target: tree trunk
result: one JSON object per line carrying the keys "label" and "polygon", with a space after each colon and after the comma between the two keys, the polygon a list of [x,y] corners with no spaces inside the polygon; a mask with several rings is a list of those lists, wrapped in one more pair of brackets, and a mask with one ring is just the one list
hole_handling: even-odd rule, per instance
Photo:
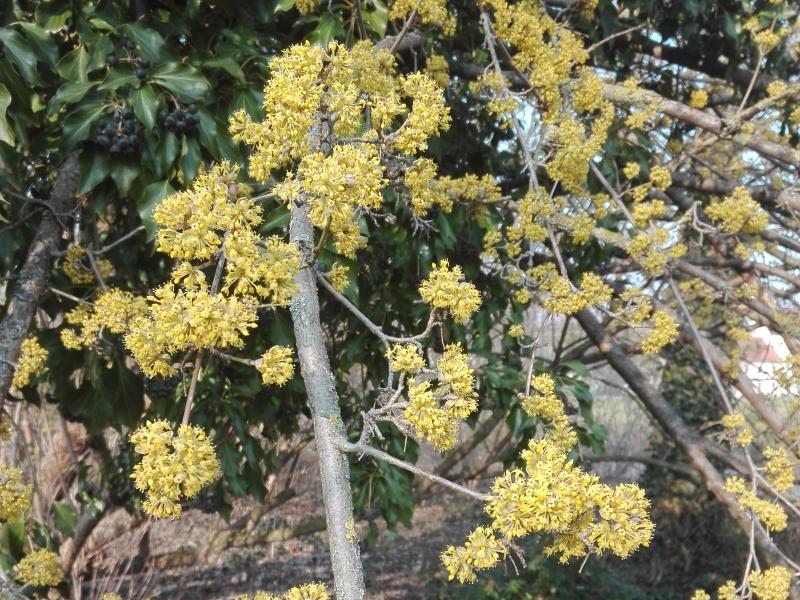
{"label": "tree trunk", "polygon": [[12,380],[22,341],[26,336],[37,307],[39,298],[48,285],[53,256],[57,248],[62,229],[56,216],[64,213],[72,208],[80,177],[77,162],[77,153],[72,153],[59,170],[50,198],[49,209],[45,209],[24,263],[19,273],[7,306],[6,315],[0,325],[0,411],[1,411]]}
{"label": "tree trunk", "polygon": [[336,442],[346,436],[321,327],[316,279],[310,262],[313,243],[313,227],[308,218],[308,206],[304,198],[298,198],[292,205],[290,240],[298,246],[306,261],[296,277],[298,295],[290,305],[299,360],[313,419],[325,508],[330,551],[337,600],[362,600],[365,596],[363,573],[354,521],[348,459],[338,448]]}

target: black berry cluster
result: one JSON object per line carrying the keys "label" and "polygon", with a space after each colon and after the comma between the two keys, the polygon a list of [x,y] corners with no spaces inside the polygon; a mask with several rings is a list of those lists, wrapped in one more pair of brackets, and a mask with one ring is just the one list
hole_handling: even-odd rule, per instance
{"label": "black berry cluster", "polygon": [[141,138],[141,128],[134,118],[133,111],[128,107],[115,112],[113,117],[99,120],[95,126],[93,140],[100,146],[106,149],[112,154],[129,154],[137,148]]}
{"label": "black berry cluster", "polygon": [[[146,79],[147,72],[151,65],[147,59],[139,59],[136,53],[136,44],[127,37],[121,39],[121,46],[127,56],[122,57],[122,61],[130,63],[134,70],[134,74],[140,79]],[[106,63],[109,67],[113,67],[120,63],[120,59],[117,53],[111,53],[106,58]]]}
{"label": "black berry cluster", "polygon": [[176,107],[171,110],[164,109],[159,112],[159,122],[168,130],[178,135],[185,134],[189,134],[195,131],[200,119],[197,114],[197,108],[194,103],[184,109],[180,107]]}

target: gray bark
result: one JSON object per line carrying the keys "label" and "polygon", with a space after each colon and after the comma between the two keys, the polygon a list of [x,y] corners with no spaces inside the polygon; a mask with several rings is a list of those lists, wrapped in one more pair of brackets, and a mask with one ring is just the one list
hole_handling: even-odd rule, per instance
{"label": "gray bark", "polygon": [[64,214],[72,208],[80,177],[76,153],[69,156],[60,168],[50,197],[49,208],[44,211],[27,256],[11,293],[4,319],[0,323],[0,411],[1,411],[12,381],[16,363],[19,357],[21,344],[27,333],[36,310],[40,296],[47,288],[55,250],[57,250],[62,229],[56,215]]}
{"label": "gray bark", "polygon": [[345,440],[345,431],[322,331],[316,280],[310,260],[313,243],[313,227],[308,217],[308,205],[302,197],[292,204],[290,231],[290,241],[298,246],[307,261],[295,278],[299,293],[290,305],[300,366],[313,418],[325,509],[330,552],[337,600],[362,600],[365,596],[363,573],[354,520],[348,458],[338,447],[337,442]]}

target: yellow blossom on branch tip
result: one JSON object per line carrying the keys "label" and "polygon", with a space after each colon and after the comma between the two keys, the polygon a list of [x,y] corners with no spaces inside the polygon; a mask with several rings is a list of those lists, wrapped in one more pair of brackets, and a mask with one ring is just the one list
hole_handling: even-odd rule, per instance
{"label": "yellow blossom on branch tip", "polygon": [[57,586],[63,579],[63,574],[58,555],[51,551],[44,549],[40,549],[29,554],[22,558],[15,566],[16,576],[21,582],[34,586]]}
{"label": "yellow blossom on branch tip", "polygon": [[441,260],[438,265],[433,264],[431,272],[420,286],[420,295],[425,302],[433,307],[448,310],[457,322],[465,322],[479,307],[481,302],[480,294],[473,284],[464,281],[463,272],[459,266],[450,267],[448,260]]}
{"label": "yellow blossom on branch tip", "polygon": [[131,476],[137,489],[147,495],[143,507],[146,513],[159,518],[178,518],[181,513],[181,498],[190,499],[198,494],[202,488],[216,480],[220,472],[219,465],[213,446],[202,429],[182,424],[175,433],[169,423],[163,420],[148,422],[131,434],[130,439],[136,452],[142,455],[142,460],[135,465]]}
{"label": "yellow blossom on branch tip", "polygon": [[17,468],[4,465],[0,462],[0,521],[13,521],[21,518],[30,505],[32,496],[32,486],[28,484],[24,484],[22,480],[22,474]]}
{"label": "yellow blossom on branch tip", "polygon": [[641,347],[643,352],[649,354],[659,352],[663,347],[672,343],[677,340],[679,333],[679,328],[667,312],[659,310],[652,315],[653,327],[650,333],[642,342]]}
{"label": "yellow blossom on branch tip", "polygon": [[12,380],[12,385],[17,388],[21,388],[27,386],[30,382],[32,378],[39,377],[47,372],[46,362],[48,357],[48,353],[39,343],[35,337],[27,337],[22,342],[20,346],[20,354],[16,366]]}
{"label": "yellow blossom on branch tip", "polygon": [[412,344],[395,344],[386,352],[386,356],[389,360],[391,370],[398,372],[402,372],[415,373],[421,370],[426,366],[420,348]]}
{"label": "yellow blossom on branch tip", "polygon": [[777,566],[761,571],[757,571],[750,573],[748,580],[751,589],[757,600],[787,600],[789,597],[789,590],[793,573],[791,570],[784,566]]}
{"label": "yellow blossom on branch tip", "polygon": [[262,375],[262,382],[266,385],[277,385],[282,386],[292,378],[294,374],[294,353],[292,348],[284,346],[273,346],[266,351],[261,358],[259,369]]}

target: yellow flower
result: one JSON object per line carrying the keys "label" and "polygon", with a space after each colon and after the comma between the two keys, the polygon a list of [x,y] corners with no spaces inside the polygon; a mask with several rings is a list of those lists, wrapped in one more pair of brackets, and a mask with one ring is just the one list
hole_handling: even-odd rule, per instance
{"label": "yellow flower", "polygon": [[294,365],[293,360],[294,354],[292,348],[281,346],[273,346],[266,351],[260,360],[260,364],[259,368],[262,375],[262,382],[266,385],[277,385],[282,386],[292,378],[294,373]]}
{"label": "yellow flower", "polygon": [[672,184],[671,173],[666,167],[658,165],[652,168],[650,172],[650,176],[649,180],[653,187],[660,190],[665,190]]}
{"label": "yellow flower", "polygon": [[32,494],[32,486],[22,483],[22,474],[17,468],[0,464],[0,521],[13,521],[21,518],[24,513],[30,505]]}
{"label": "yellow flower", "polygon": [[519,338],[524,336],[525,332],[522,326],[518,324],[514,324],[509,327],[507,334],[508,336],[514,338]]}
{"label": "yellow flower", "polygon": [[788,490],[793,486],[794,480],[794,471],[787,452],[784,448],[765,448],[764,455],[768,460],[765,466],[767,477],[773,487],[779,492],[783,492]]}
{"label": "yellow flower", "polygon": [[689,106],[697,109],[701,109],[706,107],[708,103],[709,96],[707,91],[702,89],[696,89],[691,91],[689,102]]}
{"label": "yellow flower", "polygon": [[652,317],[653,323],[653,329],[646,339],[642,342],[641,346],[643,353],[657,353],[665,346],[674,342],[679,337],[679,328],[667,312],[660,310],[654,313]]}
{"label": "yellow flower", "polygon": [[350,282],[350,272],[349,267],[338,262],[335,262],[331,269],[326,275],[331,284],[338,292],[342,293],[348,286]]}
{"label": "yellow flower", "polygon": [[455,266],[451,269],[447,260],[441,260],[438,266],[433,263],[431,273],[422,283],[420,287],[420,295],[425,302],[433,307],[449,310],[455,320],[459,322],[465,322],[480,306],[480,294],[473,284],[463,281],[464,277],[460,266]]}
{"label": "yellow flower", "polygon": [[755,596],[759,600],[787,600],[789,597],[789,590],[793,573],[787,568],[783,566],[777,566],[761,571],[751,572],[748,579],[751,588]]}
{"label": "yellow flower", "polygon": [[46,362],[48,357],[48,353],[39,343],[35,337],[27,337],[22,342],[20,348],[20,355],[17,361],[17,365],[12,380],[12,385],[17,388],[21,388],[27,386],[32,378],[40,376],[47,372]]}
{"label": "yellow flower", "polygon": [[630,180],[634,179],[639,176],[640,171],[640,167],[639,163],[633,162],[629,162],[624,166],[623,173],[626,178]]}
{"label": "yellow flower", "polygon": [[63,572],[61,568],[58,555],[49,550],[41,549],[28,554],[19,561],[16,566],[17,578],[24,583],[34,586],[56,586],[63,580]]}
{"label": "yellow flower", "polygon": [[765,229],[769,222],[769,218],[766,212],[760,207],[759,203],[752,198],[746,188],[739,186],[733,190],[732,194],[721,201],[714,200],[705,210],[711,220],[720,223],[720,229],[726,233],[745,233],[754,234],[759,233]]}
{"label": "yellow flower", "polygon": [[180,498],[193,498],[204,486],[213,482],[219,475],[219,466],[214,449],[203,430],[193,426],[181,425],[176,435],[168,421],[149,421],[130,436],[136,452],[143,455],[142,461],[134,466],[132,477],[136,488],[147,496],[143,506],[145,512],[159,518],[178,518],[181,513]]}
{"label": "yellow flower", "polygon": [[400,372],[416,373],[425,367],[425,363],[420,348],[412,344],[395,344],[385,353],[390,362],[390,367],[393,371]]}

